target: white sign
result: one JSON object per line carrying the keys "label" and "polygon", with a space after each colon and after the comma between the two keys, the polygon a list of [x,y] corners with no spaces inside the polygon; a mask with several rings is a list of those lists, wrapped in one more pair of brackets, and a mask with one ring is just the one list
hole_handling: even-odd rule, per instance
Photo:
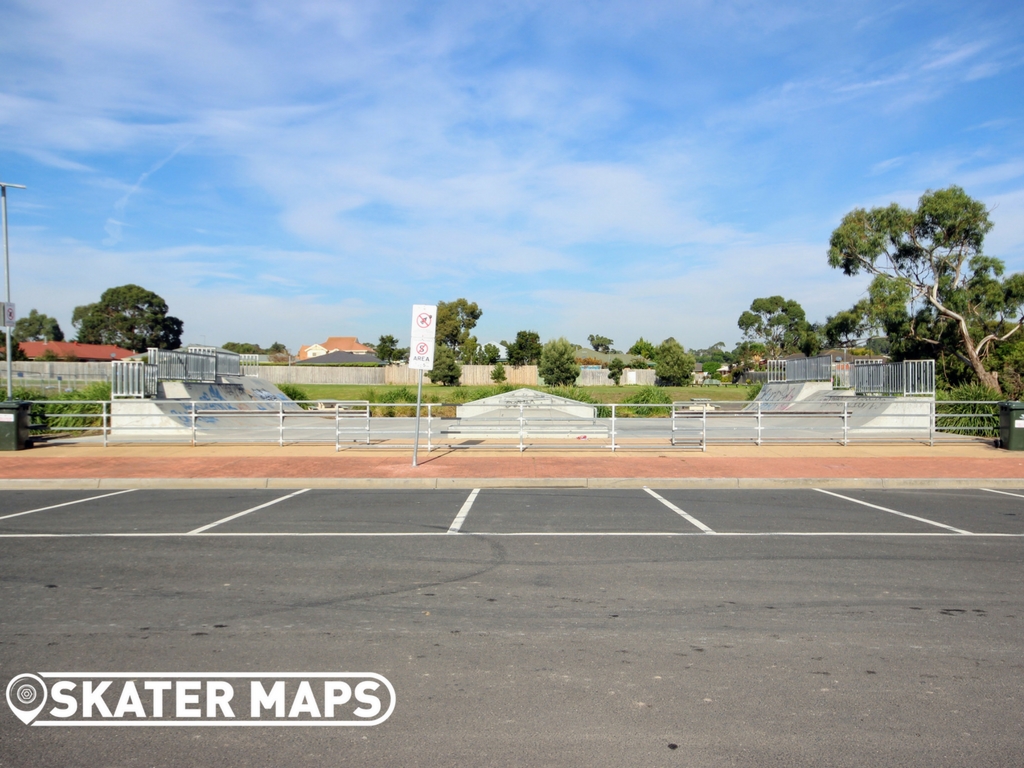
{"label": "white sign", "polygon": [[434,357],[437,309],[436,305],[413,305],[410,342],[409,369],[430,370],[434,367]]}
{"label": "white sign", "polygon": [[15,303],[0,302],[0,306],[2,306],[3,312],[3,326],[8,327],[14,327],[16,323]]}

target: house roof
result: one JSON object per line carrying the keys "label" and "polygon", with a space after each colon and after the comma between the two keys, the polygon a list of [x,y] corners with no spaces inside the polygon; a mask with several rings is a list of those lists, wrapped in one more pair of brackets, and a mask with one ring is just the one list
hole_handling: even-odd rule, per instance
{"label": "house roof", "polygon": [[338,351],[302,360],[296,363],[296,365],[321,365],[345,363],[356,363],[384,365],[383,361],[371,354],[356,354],[349,352]]}
{"label": "house roof", "polygon": [[103,361],[118,360],[135,355],[134,351],[111,345],[84,344],[76,342],[36,341],[26,341],[19,344],[20,348],[29,359],[38,359],[43,357],[49,352],[60,358],[75,356],[78,360],[89,361]]}
{"label": "house roof", "polygon": [[312,345],[304,345],[300,347],[298,357],[305,358],[307,350],[314,346],[324,348],[327,353],[338,352],[363,353],[365,354],[373,352],[370,348],[358,342],[357,337],[329,337],[325,342]]}

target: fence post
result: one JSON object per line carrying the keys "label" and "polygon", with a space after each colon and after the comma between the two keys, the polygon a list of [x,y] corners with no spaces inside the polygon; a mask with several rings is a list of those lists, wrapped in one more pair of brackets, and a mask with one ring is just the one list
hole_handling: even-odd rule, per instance
{"label": "fence post", "polygon": [[195,401],[190,401],[191,438],[191,443],[192,447],[196,447],[196,413],[195,409],[196,405]]}
{"label": "fence post", "polygon": [[615,441],[616,435],[616,404],[611,404],[611,449],[613,453],[616,449],[616,445]]}
{"label": "fence post", "polygon": [[929,446],[934,447],[936,428],[936,416],[937,406],[934,398],[929,405]]}
{"label": "fence post", "polygon": [[707,436],[707,413],[708,403],[703,404],[702,421],[702,427],[701,444],[702,452],[706,452]]}
{"label": "fence post", "polygon": [[843,419],[843,445],[846,446],[848,445],[848,403],[844,402]]}
{"label": "fence post", "polygon": [[279,417],[279,447],[283,447],[284,441],[284,420],[283,401],[278,401]]}
{"label": "fence post", "polygon": [[371,407],[368,401],[366,407],[366,445],[370,445],[371,439]]}
{"label": "fence post", "polygon": [[102,404],[103,442],[104,448],[108,447],[108,411],[107,406],[108,404],[105,400]]}
{"label": "fence post", "polygon": [[340,452],[340,404],[335,402],[335,420],[336,442],[336,452]]}
{"label": "fence post", "polygon": [[519,407],[520,411],[520,415],[519,420],[520,425],[519,432],[519,449],[521,453],[524,451],[524,446],[523,442],[524,434],[524,406],[521,402]]}
{"label": "fence post", "polygon": [[428,455],[432,450],[432,404],[428,403],[426,406],[427,408],[427,425],[428,429],[427,434],[427,449]]}
{"label": "fence post", "polygon": [[762,442],[761,436],[762,432],[762,418],[761,401],[758,401],[757,406],[757,438],[756,442],[757,446],[761,446]]}

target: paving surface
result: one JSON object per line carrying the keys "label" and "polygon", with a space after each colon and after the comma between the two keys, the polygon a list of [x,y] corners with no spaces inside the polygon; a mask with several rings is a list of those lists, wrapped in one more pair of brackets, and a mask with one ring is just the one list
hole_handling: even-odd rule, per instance
{"label": "paving surface", "polygon": [[989,442],[929,446],[925,444],[878,445],[714,446],[706,452],[679,450],[566,451],[473,449],[420,452],[418,467],[412,467],[410,449],[347,449],[336,453],[331,446],[179,446],[119,445],[108,447],[80,444],[54,445],[1,455],[0,482],[30,479],[173,479],[293,480],[292,487],[315,481],[374,479],[441,487],[441,481],[466,480],[462,485],[472,487],[474,481],[574,480],[576,484],[606,484],[615,480],[674,479],[678,480],[809,479],[819,482],[867,479],[914,480],[990,479],[1011,482],[1024,476],[1024,453],[995,449]]}
{"label": "paving surface", "polygon": [[1015,487],[941,489],[546,489],[414,490],[248,489],[4,490],[0,495],[0,661],[4,684],[16,674],[53,671],[132,672],[372,671],[388,677],[397,693],[394,715],[373,728],[33,728],[0,710],[0,766],[395,766],[520,765],[611,766],[1020,766],[1024,664],[1024,480]]}

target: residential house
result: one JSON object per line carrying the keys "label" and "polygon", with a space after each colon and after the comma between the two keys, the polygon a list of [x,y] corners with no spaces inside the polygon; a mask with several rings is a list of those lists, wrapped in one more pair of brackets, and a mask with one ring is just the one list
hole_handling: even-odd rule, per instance
{"label": "residential house", "polygon": [[75,360],[85,362],[106,362],[123,359],[135,355],[134,351],[110,345],[85,344],[77,342],[37,341],[26,341],[19,344],[20,348],[29,360],[57,359],[64,360]]}
{"label": "residential house", "polygon": [[373,350],[366,346],[359,343],[356,337],[331,337],[321,344],[305,345],[300,347],[297,357],[301,361],[337,352],[347,352],[356,355],[372,355]]}

